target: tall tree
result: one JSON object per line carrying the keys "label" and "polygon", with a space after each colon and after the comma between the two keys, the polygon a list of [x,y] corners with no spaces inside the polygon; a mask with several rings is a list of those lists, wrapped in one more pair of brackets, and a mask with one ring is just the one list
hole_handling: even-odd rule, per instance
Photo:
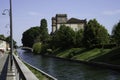
{"label": "tall tree", "polygon": [[112,36],[114,39],[117,45],[120,46],[120,20],[113,28],[112,32]]}
{"label": "tall tree", "polygon": [[47,26],[47,22],[46,19],[42,19],[40,25],[40,36],[39,36],[42,43],[46,43],[49,37]]}
{"label": "tall tree", "polygon": [[39,27],[35,26],[37,27],[33,27],[27,30],[23,33],[22,40],[23,46],[32,47],[35,42],[35,41],[37,37],[40,33],[40,31]]}
{"label": "tall tree", "polygon": [[96,45],[100,45],[103,44],[101,45],[109,43],[109,35],[107,31],[104,27],[105,26],[100,25],[97,21],[98,20],[95,19],[91,20],[88,22],[86,28],[85,26],[84,35],[83,41],[85,46],[87,47],[91,47]]}

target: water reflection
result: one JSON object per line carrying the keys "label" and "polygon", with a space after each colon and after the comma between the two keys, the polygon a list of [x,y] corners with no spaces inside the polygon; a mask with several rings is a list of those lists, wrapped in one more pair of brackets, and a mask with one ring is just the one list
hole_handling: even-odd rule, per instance
{"label": "water reflection", "polygon": [[103,69],[96,67],[86,65],[79,63],[77,63],[69,61],[53,58],[42,56],[38,56],[34,55],[30,52],[26,52],[25,50],[18,49],[19,55],[19,57],[20,55],[22,59],[34,66],[42,70],[55,77],[59,80],[120,80],[120,73],[116,72],[111,70]]}

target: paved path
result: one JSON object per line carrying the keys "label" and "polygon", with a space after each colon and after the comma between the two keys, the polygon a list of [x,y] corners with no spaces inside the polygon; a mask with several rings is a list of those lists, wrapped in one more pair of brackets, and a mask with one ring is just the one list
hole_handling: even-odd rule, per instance
{"label": "paved path", "polygon": [[10,70],[10,59],[8,55],[9,54],[4,54],[4,55],[0,57],[0,80],[16,80],[15,75],[15,71],[14,62],[13,65],[11,72]]}
{"label": "paved path", "polygon": [[8,61],[8,54],[5,54],[1,56],[0,59],[0,80],[5,80],[6,78],[7,73]]}

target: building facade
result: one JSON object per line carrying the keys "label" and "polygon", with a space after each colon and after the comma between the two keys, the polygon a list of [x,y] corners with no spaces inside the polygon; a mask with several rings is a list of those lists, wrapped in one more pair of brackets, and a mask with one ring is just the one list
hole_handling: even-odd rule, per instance
{"label": "building facade", "polygon": [[65,25],[71,28],[75,31],[77,31],[81,29],[84,29],[85,26],[87,21],[85,20],[87,19],[81,20],[76,18],[72,18],[68,19],[67,16],[67,14],[56,14],[56,16],[54,17],[52,17],[52,33],[53,33],[60,28],[61,25]]}
{"label": "building facade", "polygon": [[9,45],[6,41],[0,40],[0,51],[5,52],[9,47]]}

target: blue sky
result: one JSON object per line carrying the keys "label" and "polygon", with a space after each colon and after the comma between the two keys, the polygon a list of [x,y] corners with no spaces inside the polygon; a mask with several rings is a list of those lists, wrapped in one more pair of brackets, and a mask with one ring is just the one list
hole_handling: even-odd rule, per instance
{"label": "blue sky", "polygon": [[[120,21],[120,0],[12,0],[13,14],[13,34],[14,40],[16,40],[18,45],[22,45],[21,44],[22,33],[31,27],[35,26],[39,26],[40,24],[40,20],[44,18],[47,20],[48,24],[48,29],[50,33],[51,31],[51,17],[52,17],[59,13],[63,14],[67,14],[69,19],[70,18],[73,17],[81,19],[87,19],[88,22],[91,19],[96,18],[99,23],[103,25],[107,29],[110,34],[114,25]],[[2,13],[4,9],[9,9],[9,0],[0,0],[0,34],[5,34],[3,35],[8,36],[9,34],[9,15],[3,16]],[[8,14],[7,11],[6,14]]]}

